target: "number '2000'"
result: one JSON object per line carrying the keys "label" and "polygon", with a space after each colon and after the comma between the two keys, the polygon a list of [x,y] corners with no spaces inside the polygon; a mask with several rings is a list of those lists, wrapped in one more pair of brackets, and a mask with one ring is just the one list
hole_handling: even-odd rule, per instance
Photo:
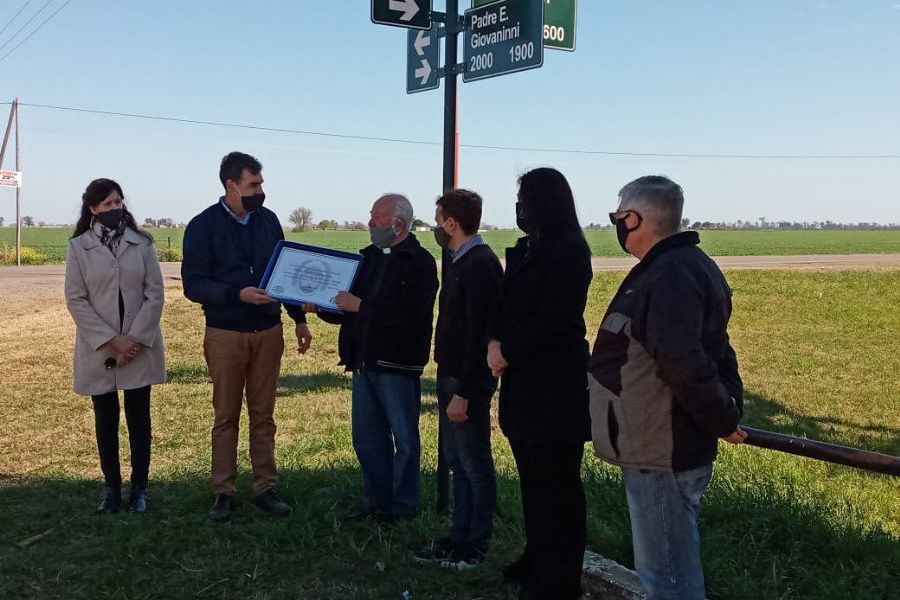
{"label": "number '2000'", "polygon": [[469,72],[474,72],[491,68],[493,65],[493,53],[489,53],[479,54],[470,58]]}

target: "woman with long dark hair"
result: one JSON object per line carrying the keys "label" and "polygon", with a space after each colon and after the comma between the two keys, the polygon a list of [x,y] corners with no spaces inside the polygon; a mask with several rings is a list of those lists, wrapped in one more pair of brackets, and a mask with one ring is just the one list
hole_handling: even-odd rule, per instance
{"label": "woman with long dark hair", "polygon": [[580,470],[585,441],[591,439],[586,370],[589,356],[583,312],[592,275],[590,253],[577,217],[572,191],[563,175],[552,168],[538,168],[520,176],[516,213],[518,226],[526,235],[507,251],[500,313],[493,322],[487,362],[495,375],[501,376],[499,409],[500,427],[509,440],[519,472],[527,544],[521,557],[503,571],[508,580],[520,583],[519,599],[576,600],[581,594],[581,575],[585,542],[585,500]]}
{"label": "woman with long dark hair", "polygon": [[125,206],[122,188],[112,179],[96,179],[89,184],[82,197],[81,214],[68,246],[65,285],[66,303],[76,325],[74,361],[74,390],[79,394],[91,396],[94,408],[97,444],[106,487],[105,493],[97,509],[98,513],[118,512],[122,500],[118,437],[119,419],[118,390],[124,390],[124,405],[129,436],[132,472],[128,510],[138,512],[146,511],[151,435],[150,404],[151,385],[165,382],[165,364],[160,322],[164,299],[162,276],[152,237],[138,228],[132,215]]}

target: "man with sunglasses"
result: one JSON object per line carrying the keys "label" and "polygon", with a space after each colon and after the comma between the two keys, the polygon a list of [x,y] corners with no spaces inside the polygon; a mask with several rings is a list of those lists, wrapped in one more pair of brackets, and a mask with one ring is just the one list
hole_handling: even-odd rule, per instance
{"label": "man with sunglasses", "polygon": [[742,415],[743,388],[734,351],[729,342],[727,326],[732,311],[731,292],[719,268],[700,248],[697,231],[679,232],[684,199],[681,187],[663,176],[645,176],[629,183],[619,193],[619,207],[609,215],[622,249],[640,260],[622,283],[602,321],[592,353],[589,378],[593,441],[597,456],[622,468],[631,521],[636,568],[649,598],[704,599],[705,595],[697,523],[702,496],[710,480],[719,437],[739,445],[747,434],[737,425]]}

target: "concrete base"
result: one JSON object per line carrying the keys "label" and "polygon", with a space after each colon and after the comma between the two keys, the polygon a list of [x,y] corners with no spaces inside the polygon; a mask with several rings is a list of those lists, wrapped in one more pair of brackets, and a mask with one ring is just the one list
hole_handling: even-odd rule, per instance
{"label": "concrete base", "polygon": [[597,600],[601,599],[618,600],[641,600],[645,598],[639,578],[635,572],[622,566],[615,562],[590,551],[585,551],[583,577],[584,600]]}

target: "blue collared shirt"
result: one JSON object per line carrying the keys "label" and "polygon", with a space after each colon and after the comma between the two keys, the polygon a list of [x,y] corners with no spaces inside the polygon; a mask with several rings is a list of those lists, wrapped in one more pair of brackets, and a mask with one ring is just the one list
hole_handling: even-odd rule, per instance
{"label": "blue collared shirt", "polygon": [[452,262],[454,263],[461,259],[467,252],[473,248],[484,244],[483,238],[479,235],[475,234],[470,240],[466,242],[455,251],[451,253]]}
{"label": "blue collared shirt", "polygon": [[242,225],[247,225],[253,212],[249,212],[242,218],[238,218],[230,208],[226,205],[224,196],[220,197],[220,202],[225,211],[237,222]]}

